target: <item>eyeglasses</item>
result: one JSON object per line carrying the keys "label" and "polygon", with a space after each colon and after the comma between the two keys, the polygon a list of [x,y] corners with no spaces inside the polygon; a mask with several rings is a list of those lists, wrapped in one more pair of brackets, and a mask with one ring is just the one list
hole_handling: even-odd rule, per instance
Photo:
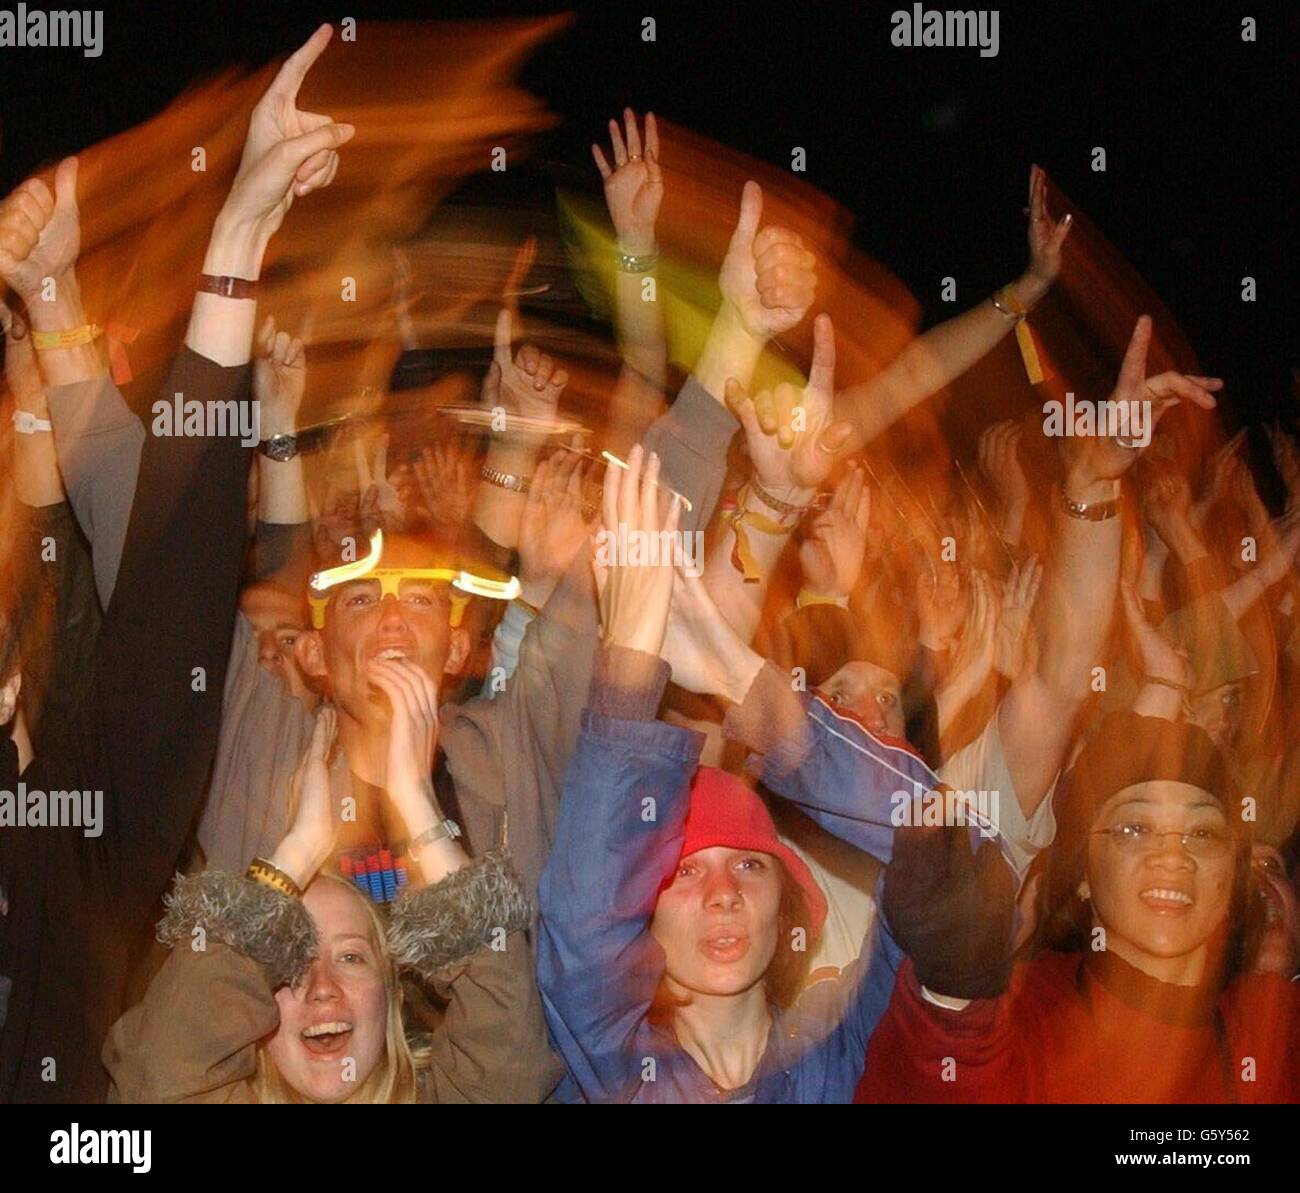
{"label": "eyeglasses", "polygon": [[1176,837],[1181,848],[1194,857],[1208,859],[1222,858],[1232,850],[1232,839],[1225,831],[1207,827],[1199,828],[1187,833],[1173,831],[1157,832],[1148,826],[1136,823],[1127,822],[1094,832],[1090,835],[1107,837],[1122,852],[1134,855],[1152,853],[1160,849],[1164,840],[1169,837]]}
{"label": "eyeglasses", "polygon": [[366,558],[314,573],[309,581],[309,604],[311,608],[313,627],[323,629],[330,590],[342,584],[362,580],[379,582],[379,599],[391,595],[400,600],[404,599],[402,584],[408,581],[450,582],[451,586],[459,591],[452,596],[450,623],[453,628],[459,626],[470,596],[481,596],[489,599],[512,600],[522,592],[520,582],[514,576],[504,581],[476,575],[467,571],[449,568],[384,568],[377,566],[382,558],[383,542],[382,530],[376,529],[371,536],[370,550]]}

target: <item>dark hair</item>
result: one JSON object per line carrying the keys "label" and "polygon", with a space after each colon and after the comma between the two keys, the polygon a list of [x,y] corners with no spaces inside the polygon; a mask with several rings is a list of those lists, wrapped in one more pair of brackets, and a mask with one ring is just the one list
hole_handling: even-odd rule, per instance
{"label": "dark hair", "polygon": [[[793,1005],[803,988],[807,976],[814,938],[806,899],[800,886],[793,879],[780,859],[772,857],[781,879],[781,891],[777,914],[777,945],[763,980],[768,1003],[785,1009]],[[647,1014],[647,1021],[654,1027],[670,1031],[676,1010],[691,1003],[689,996],[679,997],[669,992],[665,970]],[[802,950],[793,947],[796,930],[801,930]]]}

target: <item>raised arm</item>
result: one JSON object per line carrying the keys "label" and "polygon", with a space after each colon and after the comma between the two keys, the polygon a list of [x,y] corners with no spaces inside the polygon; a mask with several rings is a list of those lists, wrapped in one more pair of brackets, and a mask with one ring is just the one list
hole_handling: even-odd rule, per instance
{"label": "raised arm", "polygon": [[[701,747],[701,736],[654,720],[668,672],[659,658],[673,585],[671,562],[628,566],[611,554],[601,599],[605,634],[574,759],[568,773],[554,844],[539,888],[538,980],[553,1037],[581,1091],[590,1100],[630,1101],[640,1088],[647,1049],[640,1037],[664,968],[663,952],[648,931],[659,889],[677,862],[684,834],[689,788]],[[660,529],[655,485],[640,483],[644,455],[639,445],[630,454],[628,474],[612,468],[606,475],[604,526],[616,536],[620,521],[631,531]],[[663,529],[676,530],[678,509],[674,504]],[[653,482],[659,463],[651,457],[646,474]]]}
{"label": "raised arm", "polygon": [[625,108],[623,129],[616,120],[609,120],[612,167],[599,145],[592,145],[593,157],[603,180],[606,202],[617,239],[614,290],[616,324],[623,364],[610,401],[610,439],[620,452],[640,438],[648,421],[662,410],[667,371],[667,347],[662,306],[656,292],[647,298],[646,279],[657,285],[655,270],[659,252],[654,228],[664,191],[657,123],[653,113],[646,113],[644,146],[634,111]]}
{"label": "raised arm", "polygon": [[754,369],[771,338],[798,325],[804,319],[816,288],[815,258],[794,232],[775,226],[760,228],[763,192],[753,181],[745,184],[739,218],[718,276],[723,299],[693,373],[669,410],[646,432],[644,446],[659,455],[667,484],[690,499],[692,508],[683,512],[682,529],[689,531],[706,528],[714,512],[726,474],[726,451],[739,423],[725,404],[728,380],[735,380],[743,391],[749,388]]}
{"label": "raised arm", "polygon": [[507,426],[511,416],[549,421],[555,418],[561,394],[568,382],[568,374],[550,357],[531,345],[523,345],[516,354],[512,352],[513,321],[510,309],[501,309],[494,329],[494,358],[482,385],[481,407],[507,419],[506,427],[494,425],[480,484],[475,494],[474,522],[492,542],[509,549],[518,545],[519,527],[534,466],[546,436]]}
{"label": "raised arm", "polygon": [[260,408],[260,433],[263,449],[257,456],[258,482],[258,521],[263,524],[305,526],[310,519],[302,458],[297,451],[296,441],[298,413],[306,386],[306,352],[302,340],[276,327],[274,317],[268,315],[257,336],[257,358],[253,368],[253,394]]}
{"label": "raised arm", "polygon": [[[1012,684],[999,709],[999,726],[1022,812],[1028,820],[1049,791],[1064,761],[1077,718],[1092,693],[1093,668],[1101,665],[1114,611],[1120,571],[1122,527],[1118,512],[1121,482],[1142,450],[1106,437],[1073,441],[1078,447],[1067,460],[1063,488],[1054,498],[1052,556],[1046,564],[1039,600],[1037,664]],[[1153,329],[1149,316],[1138,319],[1110,401],[1128,404],[1147,403],[1153,421],[1182,399],[1207,409],[1214,407],[1212,392],[1223,385],[1217,378],[1194,378],[1171,372],[1147,379],[1146,358]]]}
{"label": "raised arm", "polygon": [[101,329],[87,321],[75,270],[80,243],[79,209],[76,195],[77,158],[62,161],[56,170],[53,196],[41,179],[29,179],[9,198],[0,217],[0,273],[24,302],[34,333],[28,339],[39,347],[39,367],[47,385],[38,417],[51,427],[24,440],[23,452],[28,458],[57,457],[57,471],[83,531],[92,543],[96,585],[101,606],[107,607],[117,577],[145,432],[122,398],[106,369],[96,341]]}
{"label": "raised arm", "polygon": [[708,563],[709,591],[742,639],[751,641],[759,623],[770,579],[788,539],[831,470],[847,429],[832,424],[835,353],[834,330],[829,316],[821,314],[814,324],[814,350],[808,384],[803,390],[784,384],[751,398],[734,377],[727,382],[727,400],[744,426],[753,468],[750,482],[741,493],[739,510],[717,539]]}
{"label": "raised arm", "polygon": [[1060,270],[1062,245],[1073,223],[1070,215],[1054,221],[1046,209],[1046,174],[1036,165],[1031,170],[1029,189],[1029,232],[1030,264],[1023,275],[991,298],[918,336],[877,377],[837,394],[838,414],[855,424],[850,448],[856,450],[867,444],[918,405],[962,375],[998,344],[1049,290]]}
{"label": "raised arm", "polygon": [[[238,435],[162,436],[151,433],[146,440],[118,583],[105,617],[97,668],[96,735],[112,804],[106,811],[106,835],[124,908],[143,913],[165,885],[205,787],[214,752],[245,540],[245,502],[248,454]],[[352,135],[351,127],[312,117],[312,131],[296,131],[311,114],[299,113],[294,102],[304,74],[330,38],[325,25],[284,66],[254,111],[241,166],[217,220],[205,259],[205,273],[256,282],[264,249],[295,198],[328,183],[338,165],[335,149]],[[232,403],[246,411],[255,299],[202,291],[197,295],[186,341],[163,391],[166,401],[179,392],[187,401]]]}
{"label": "raised arm", "polygon": [[[48,403],[29,328],[22,314],[12,312],[8,306],[0,301],[0,322],[5,338],[4,375],[14,402],[13,469],[15,493],[22,505],[36,509],[61,503],[65,496],[50,428]],[[4,226],[0,222],[0,236]]]}

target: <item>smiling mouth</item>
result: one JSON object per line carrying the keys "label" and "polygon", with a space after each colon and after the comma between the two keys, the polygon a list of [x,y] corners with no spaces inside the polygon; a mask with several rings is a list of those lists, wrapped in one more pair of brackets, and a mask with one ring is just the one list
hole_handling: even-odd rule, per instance
{"label": "smiling mouth", "polygon": [[370,656],[374,659],[405,660],[410,657],[409,653],[406,649],[397,647],[391,647],[380,650]]}
{"label": "smiling mouth", "polygon": [[349,1041],[353,1030],[352,1023],[345,1021],[332,1021],[310,1026],[301,1033],[301,1038],[308,1051],[317,1056],[332,1057],[342,1052]]}
{"label": "smiling mouth", "polygon": [[1149,888],[1140,892],[1139,898],[1148,906],[1158,912],[1180,912],[1191,908],[1195,901],[1189,893],[1172,888]]}

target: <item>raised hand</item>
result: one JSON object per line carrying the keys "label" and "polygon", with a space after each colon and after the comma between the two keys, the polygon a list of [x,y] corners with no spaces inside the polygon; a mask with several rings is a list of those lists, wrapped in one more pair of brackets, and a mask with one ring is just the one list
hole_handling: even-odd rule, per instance
{"label": "raised hand", "polygon": [[1210,465],[1208,481],[1204,490],[1192,506],[1189,516],[1192,524],[1198,530],[1203,529],[1207,517],[1214,506],[1228,492],[1239,457],[1238,453],[1247,433],[1243,428],[1216,451]]}
{"label": "raised hand", "polygon": [[284,331],[278,331],[274,317],[268,315],[258,333],[253,371],[253,395],[260,405],[260,432],[263,439],[279,434],[293,434],[297,428],[297,416],[305,390],[306,374],[306,357],[302,340]]}
{"label": "raised hand", "polygon": [[536,607],[544,605],[559,578],[567,571],[578,551],[589,544],[596,525],[584,516],[582,490],[586,472],[581,455],[573,451],[560,450],[539,463],[534,472],[520,524],[518,545],[520,578],[523,599]]}
{"label": "raised hand", "polygon": [[414,461],[414,475],[425,508],[434,524],[459,533],[467,525],[473,501],[476,479],[474,454],[456,444],[441,441],[432,448],[423,447],[419,458]]}
{"label": "raised hand", "polygon": [[949,649],[956,639],[966,608],[960,570],[954,562],[923,557],[915,575],[915,594],[919,625],[918,641],[930,651],[941,652]]}
{"label": "raised hand", "polygon": [[997,622],[995,646],[994,667],[1002,675],[1013,682],[1025,669],[1030,620],[1043,575],[1043,566],[1032,556],[1022,564],[1015,565],[1005,582]]}
{"label": "raised hand", "polygon": [[1046,204],[1046,172],[1035,164],[1031,169],[1029,185],[1029,213],[1028,236],[1030,260],[1026,273],[1017,286],[1019,297],[1028,305],[1032,305],[1044,295],[1054,282],[1060,271],[1063,245],[1073,225],[1071,214],[1066,214],[1062,220],[1055,220],[1050,216]]}
{"label": "raised hand", "polygon": [[[1224,382],[1217,378],[1187,375],[1171,370],[1148,379],[1146,361],[1152,335],[1152,321],[1144,314],[1137,321],[1115,385],[1108,401],[1129,406],[1131,426],[1145,425],[1153,433],[1162,416],[1181,401],[1188,401],[1202,409],[1213,409],[1216,403],[1212,394],[1222,388]],[[1142,452],[1142,447],[1128,446],[1117,438],[1098,436],[1079,439],[1060,439],[1064,451],[1073,448],[1066,468],[1075,484],[1117,480],[1127,473]],[[1143,420],[1143,402],[1148,413]]]}
{"label": "raised hand", "polygon": [[267,238],[277,230],[294,199],[329,185],[338,169],[337,149],[354,135],[353,125],[334,122],[330,117],[298,110],[296,98],[310,68],[322,54],[332,35],[332,27],[323,24],[299,50],[289,57],[253,110],[240,164],[226,205],[229,216],[255,227],[259,235]]}
{"label": "raised hand", "polygon": [[828,477],[838,452],[845,446],[853,430],[847,422],[833,422],[835,351],[834,329],[829,315],[821,314],[814,324],[814,349],[808,384],[803,390],[785,383],[751,398],[736,379],[728,379],[725,399],[744,427],[754,472],[761,485],[783,500],[808,496]]}
{"label": "raised hand", "polygon": [[[271,85],[254,107],[240,163],[240,172],[260,159],[279,144],[315,132],[333,123],[330,116],[300,110],[297,105],[298,94],[310,68],[322,54],[332,37],[332,26],[323,23],[306,42],[284,62]],[[296,169],[293,188],[296,195],[301,196],[329,184],[337,170],[338,156],[328,148],[322,148],[304,160]]]}
{"label": "raised hand", "polygon": [[388,471],[387,456],[391,437],[387,433],[379,435],[376,445],[373,465],[367,461],[364,444],[358,439],[353,442],[354,462],[358,479],[359,512],[363,520],[379,520],[387,530],[400,530],[405,526],[406,512],[401,496]]}
{"label": "raised hand", "polygon": [[814,520],[798,554],[806,588],[817,595],[848,598],[857,583],[865,554],[870,511],[870,492],[863,469],[855,464],[836,488],[829,507]]}
{"label": "raised hand", "polygon": [[482,386],[481,405],[489,409],[503,408],[507,413],[530,418],[553,420],[556,414],[560,396],[568,382],[568,374],[563,368],[557,368],[554,360],[531,345],[524,345],[512,356],[512,316],[509,310],[503,308],[498,316],[494,332],[494,358]]}
{"label": "raised hand", "polygon": [[692,576],[678,569],[662,656],[670,664],[673,682],[684,689],[698,694],[723,696],[736,704],[743,701],[763,661],[739,636],[717,607],[702,576]]}
{"label": "raised hand", "polygon": [[1193,668],[1187,652],[1178,649],[1156,628],[1147,621],[1136,591],[1129,582],[1121,581],[1121,599],[1128,639],[1137,657],[1143,677],[1159,681],[1182,691],[1190,691],[1194,678]]}
{"label": "raised hand", "polygon": [[1168,547],[1175,550],[1190,536],[1196,533],[1190,518],[1192,502],[1189,484],[1184,476],[1177,472],[1166,472],[1149,484],[1144,496],[1143,510],[1146,520]]}
{"label": "raised hand", "polygon": [[1027,507],[1030,499],[1029,485],[1018,456],[1018,451],[1024,428],[1015,420],[1006,420],[990,425],[981,434],[978,446],[978,462],[980,470],[993,489],[1001,514],[1014,513]]}
{"label": "raised hand", "polygon": [[603,182],[607,206],[622,251],[636,255],[648,254],[655,249],[655,226],[664,191],[664,184],[659,162],[659,144],[657,123],[652,113],[646,114],[644,152],[635,113],[626,107],[623,114],[626,133],[626,141],[617,121],[610,119],[609,127],[614,165],[612,170],[599,144],[592,144],[592,153]]}
{"label": "raised hand", "polygon": [[594,571],[600,592],[600,606],[605,643],[659,656],[663,647],[674,582],[673,552],[660,549],[677,533],[681,511],[681,500],[674,495],[665,517],[660,515],[659,458],[653,451],[647,455],[639,444],[630,451],[627,469],[610,465],[605,474],[602,503],[603,528],[598,537]]}
{"label": "raised hand", "polygon": [[47,277],[55,279],[56,286],[75,264],[80,250],[80,224],[76,194],[78,159],[71,156],[61,161],[54,175],[54,195],[40,178],[27,179],[0,206],[0,278],[10,285],[29,307],[39,300]]}
{"label": "raised hand", "polygon": [[1258,538],[1269,535],[1270,519],[1267,507],[1259,493],[1254,476],[1247,464],[1238,457],[1234,456],[1226,470],[1228,474],[1225,487],[1246,515],[1249,531]]}
{"label": "raised hand", "polygon": [[328,759],[337,732],[337,715],[332,705],[325,703],[317,711],[312,736],[301,761],[292,776],[289,808],[290,828],[272,860],[304,889],[333,851],[341,823],[333,805]]}
{"label": "raised hand", "polygon": [[762,341],[798,326],[811,306],[816,288],[815,256],[803,246],[801,238],[790,230],[772,225],[759,230],[762,213],[762,191],[756,182],[745,183],[739,219],[720,270],[719,284],[725,304],[733,309],[750,335]]}

